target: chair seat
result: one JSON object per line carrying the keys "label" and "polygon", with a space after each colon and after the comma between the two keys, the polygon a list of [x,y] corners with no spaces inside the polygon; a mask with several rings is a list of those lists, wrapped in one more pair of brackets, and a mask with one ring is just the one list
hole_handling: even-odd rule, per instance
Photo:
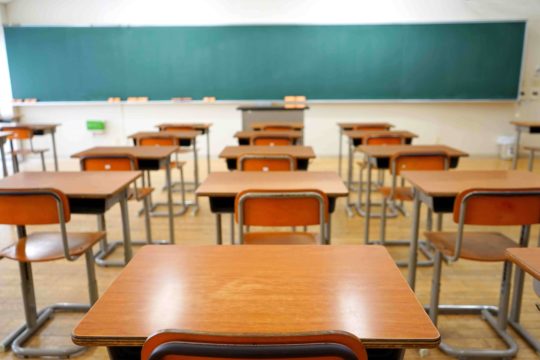
{"label": "chair seat", "polygon": [[244,244],[255,245],[280,245],[303,244],[316,244],[320,243],[318,234],[303,232],[249,232],[244,234]]}
{"label": "chair seat", "polygon": [[134,191],[136,190],[132,187],[128,189],[128,200],[139,200],[143,199],[151,194],[154,190],[155,189],[151,187],[147,187],[137,188],[137,192]]}
{"label": "chair seat", "polygon": [[[414,199],[413,194],[412,188],[408,187],[396,187],[396,188],[392,197],[394,200],[407,201],[411,201]],[[385,198],[389,198],[392,191],[392,187],[380,187],[379,190]]]}
{"label": "chair seat", "polygon": [[45,153],[46,152],[50,150],[48,149],[17,149],[19,150],[14,150],[9,154],[13,155],[17,155],[24,156],[28,155]]}
{"label": "chair seat", "polygon": [[[512,248],[520,246],[512,240],[501,233],[493,232],[465,232],[463,236],[462,249],[461,248],[460,258],[477,261],[496,262],[505,261],[505,252],[507,248]],[[435,247],[445,255],[450,256],[454,254],[455,245],[457,234],[456,232],[426,232],[425,236]]]}
{"label": "chair seat", "polygon": [[[21,238],[17,243],[0,250],[0,257],[4,257],[22,262],[40,262],[56,260],[64,258],[64,250],[60,232],[36,232],[25,238]],[[106,234],[105,232],[86,232],[82,233],[68,233],[69,254],[73,256],[79,256],[85,253],[85,251],[104,238]]]}

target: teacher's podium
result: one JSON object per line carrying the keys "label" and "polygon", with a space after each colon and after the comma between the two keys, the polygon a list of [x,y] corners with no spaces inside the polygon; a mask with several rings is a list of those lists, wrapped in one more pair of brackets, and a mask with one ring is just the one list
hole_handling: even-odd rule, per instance
{"label": "teacher's podium", "polygon": [[242,112],[242,130],[257,130],[258,124],[265,123],[301,124],[303,128],[304,120],[304,111],[309,109],[305,102],[305,97],[297,97],[292,101],[288,101],[290,97],[285,97],[285,103],[265,105],[240,106],[236,108]]}

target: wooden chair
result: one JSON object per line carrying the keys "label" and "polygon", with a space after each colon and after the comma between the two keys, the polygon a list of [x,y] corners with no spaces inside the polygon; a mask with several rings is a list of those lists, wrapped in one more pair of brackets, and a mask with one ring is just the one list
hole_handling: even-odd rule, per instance
{"label": "wooden chair", "polygon": [[[404,145],[406,138],[401,135],[388,133],[389,134],[384,134],[370,135],[365,138],[365,145]],[[367,167],[367,162],[363,160],[357,162],[359,169],[358,198],[357,196],[356,211],[362,216],[366,216],[366,214],[362,200],[363,196],[364,182],[363,177],[364,171]],[[384,170],[379,170],[378,175],[377,186],[381,187],[384,183]],[[376,218],[382,215],[372,212],[370,216]],[[396,217],[397,213],[393,212],[387,216],[391,217]],[[352,204],[349,199],[348,206],[353,208],[353,202]],[[377,204],[372,202],[372,206]]]}
{"label": "wooden chair", "polygon": [[262,146],[286,146],[293,145],[293,141],[290,137],[286,136],[272,135],[265,135],[263,132],[262,134],[255,136],[251,138],[251,145]]}
{"label": "wooden chair", "polygon": [[[138,170],[138,166],[137,159],[129,154],[123,155],[93,155],[80,158],[80,166],[82,171],[134,171]],[[138,187],[136,181],[129,190],[128,195],[128,200],[142,201],[144,213],[145,223],[146,241],[133,241],[132,243],[140,245],[148,244],[152,244],[152,237],[150,217],[150,195],[154,189],[150,187]],[[105,265],[105,263],[100,264],[119,246],[123,246],[123,241],[116,241],[110,244],[105,237],[100,243],[100,252],[96,257],[96,261],[101,265]],[[98,215],[98,224],[100,229],[106,229],[105,213]]]}
{"label": "wooden chair", "polygon": [[[414,199],[413,188],[405,186],[403,177],[400,179],[401,183],[398,187],[398,182],[402,171],[427,171],[448,170],[450,162],[450,160],[446,152],[416,153],[404,151],[398,153],[391,157],[390,162],[390,171],[392,178],[390,187],[384,186],[379,188],[382,198],[380,233],[380,244],[385,246],[388,245],[410,245],[410,240],[386,240],[386,232],[387,206],[390,205],[396,214],[395,206],[397,201],[404,202],[412,202]],[[419,262],[419,265],[433,265],[433,254],[431,250],[425,243],[421,243],[420,249],[429,260],[425,262]],[[442,226],[442,212],[437,215],[437,230],[441,232]],[[431,230],[431,225],[432,211],[428,210],[428,230]],[[407,266],[409,261],[397,261],[398,266]]]}
{"label": "wooden chair", "polygon": [[292,171],[296,170],[296,161],[292,156],[285,154],[264,155],[256,154],[245,154],[238,158],[238,169],[241,171]]}
{"label": "wooden chair", "polygon": [[[15,150],[11,145],[12,150],[11,154],[13,163],[14,171],[17,172],[19,171],[19,167],[18,156],[25,156],[38,154],[40,156],[42,167],[42,171],[46,171],[46,167],[44,155],[49,149],[38,149],[34,148],[33,141],[33,130],[29,127],[21,126],[9,127],[9,131],[11,134],[8,138],[11,142],[14,140],[19,140],[21,145],[19,149]],[[29,144],[29,150],[23,147],[26,140]]]}
{"label": "wooden chair", "polygon": [[[510,279],[512,270],[511,264],[505,259],[505,251],[509,248],[527,245],[531,225],[540,223],[540,188],[532,189],[484,189],[478,188],[463,191],[455,198],[453,217],[454,222],[458,224],[457,232],[426,232],[425,236],[435,249],[435,258],[429,314],[433,322],[437,324],[439,314],[480,314],[506,344],[507,348],[503,350],[487,349],[471,349],[457,348],[442,341],[439,348],[446,354],[460,358],[478,356],[486,357],[511,358],[517,353],[518,348],[516,342],[506,331],[508,321],[507,317],[509,298]],[[483,262],[504,262],[499,303],[498,307],[486,305],[439,305],[440,285],[443,261],[449,264],[460,259]],[[519,245],[508,237],[498,232],[464,232],[465,225],[488,226],[521,226],[521,237]],[[498,314],[497,319],[493,314]]]}
{"label": "wooden chair", "polygon": [[[303,244],[326,243],[326,225],[329,220],[329,208],[327,195],[318,190],[311,190],[278,190],[274,191],[264,190],[246,190],[239,193],[235,200],[235,218],[238,224],[240,244]],[[244,232],[244,226],[281,227],[311,226],[319,224],[320,230],[318,235],[310,232]]]}
{"label": "wooden chair", "polygon": [[265,335],[257,334],[229,334],[191,333],[172,330],[163,330],[149,337],[144,344],[141,356],[141,360],[185,360],[197,358],[204,359],[266,359],[270,360],[287,359],[321,360],[326,359],[355,360],[367,360],[367,353],[361,341],[350,333],[334,331],[328,332]]}
{"label": "wooden chair", "polygon": [[[175,160],[171,162],[171,169],[175,168],[179,170],[180,181],[176,183],[180,185],[181,202],[173,204],[181,207],[180,211],[175,211],[174,215],[176,216],[184,214],[188,208],[188,203],[186,200],[186,193],[184,177],[184,167],[187,162],[178,160],[178,154],[176,154]],[[169,136],[165,137],[160,135],[161,136],[149,136],[137,139],[137,146],[178,146],[178,140],[173,136]],[[151,214],[154,216],[169,216],[166,213],[154,211],[159,206],[164,206],[168,204],[161,202],[153,203],[150,197],[151,207]],[[151,187],[151,178],[150,171],[146,171],[146,178],[150,187]],[[196,207],[198,207],[197,199],[196,197]],[[171,184],[174,186],[174,182]]]}
{"label": "wooden chair", "polygon": [[[25,343],[39,331],[55,312],[85,312],[98,300],[98,294],[92,247],[106,236],[104,232],[90,232],[68,233],[66,227],[71,215],[67,197],[57,189],[0,190],[0,223],[6,225],[15,225],[17,229],[17,242],[1,250],[0,257],[17,261],[19,265],[22,293],[26,323],[2,341],[2,346],[5,350],[10,347],[15,355],[23,357],[51,356],[58,357],[66,357],[83,352],[85,348],[74,346],[63,348],[56,348],[24,347]],[[84,254],[86,260],[90,305],[59,303],[37,311],[32,271],[32,262],[46,262],[63,259],[73,261]],[[59,232],[35,232],[28,235],[26,225],[46,225],[55,224],[59,225]],[[58,284],[49,284],[52,288]]]}

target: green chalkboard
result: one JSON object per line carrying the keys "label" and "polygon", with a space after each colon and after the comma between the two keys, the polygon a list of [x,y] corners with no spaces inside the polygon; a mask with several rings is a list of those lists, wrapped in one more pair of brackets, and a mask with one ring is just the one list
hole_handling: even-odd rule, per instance
{"label": "green chalkboard", "polygon": [[173,97],[190,97],[197,99],[213,95],[219,100],[278,99],[289,94],[302,94],[311,99],[516,99],[518,92],[526,22],[491,22],[485,23],[312,26],[216,26],[194,27],[5,27],[5,36],[14,98],[36,98],[42,101],[65,101],[104,100],[109,97],[148,96],[152,100],[167,100]]}

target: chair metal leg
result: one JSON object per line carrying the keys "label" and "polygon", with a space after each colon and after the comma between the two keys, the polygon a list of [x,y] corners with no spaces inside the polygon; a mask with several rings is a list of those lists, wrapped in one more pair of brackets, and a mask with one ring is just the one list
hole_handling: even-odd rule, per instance
{"label": "chair metal leg", "polygon": [[97,300],[99,296],[98,293],[97,280],[95,270],[95,261],[93,252],[91,247],[85,253],[85,259],[87,271],[88,288],[90,304],[94,305]]}
{"label": "chair metal leg", "polygon": [[46,171],[46,166],[44,157],[44,153],[42,152],[41,151],[40,155],[42,167],[42,171],[46,172],[44,171]]}
{"label": "chair metal leg", "polygon": [[150,208],[150,203],[149,198],[148,196],[143,199],[144,212],[145,224],[146,240],[147,244],[152,244],[152,233],[151,229]]}
{"label": "chair metal leg", "polygon": [[535,156],[535,152],[534,150],[530,150],[528,162],[528,171],[533,171],[534,161]]}
{"label": "chair metal leg", "polygon": [[75,346],[60,348],[34,348],[24,347],[24,344],[40,330],[43,325],[52,317],[55,312],[87,312],[90,306],[82,304],[69,304],[65,303],[57,304],[47,307],[38,312],[36,309],[36,304],[33,280],[31,263],[26,263],[20,262],[19,266],[21,278],[21,285],[26,322],[26,324],[7,337],[2,343],[3,351],[11,348],[14,354],[21,357],[69,357],[83,352],[87,349],[79,346]]}
{"label": "chair metal leg", "polygon": [[222,245],[223,241],[222,240],[222,228],[221,215],[220,213],[216,213],[215,215],[216,219],[216,244],[218,245]]}
{"label": "chair metal leg", "polygon": [[235,218],[234,213],[230,215],[230,237],[231,245],[234,245],[235,243]]}
{"label": "chair metal leg", "polygon": [[499,307],[484,305],[439,305],[440,282],[442,266],[442,254],[437,250],[435,257],[435,263],[429,312],[431,320],[437,325],[437,318],[439,314],[455,315],[472,314],[479,314],[483,320],[485,320],[507,346],[504,350],[493,349],[461,348],[451,346],[442,340],[439,346],[440,350],[446,354],[460,359],[480,357],[483,358],[501,358],[505,359],[514,357],[517,353],[518,347],[515,341],[506,330],[507,314],[511,273],[512,269],[510,263],[505,263],[503,273],[499,303]]}

